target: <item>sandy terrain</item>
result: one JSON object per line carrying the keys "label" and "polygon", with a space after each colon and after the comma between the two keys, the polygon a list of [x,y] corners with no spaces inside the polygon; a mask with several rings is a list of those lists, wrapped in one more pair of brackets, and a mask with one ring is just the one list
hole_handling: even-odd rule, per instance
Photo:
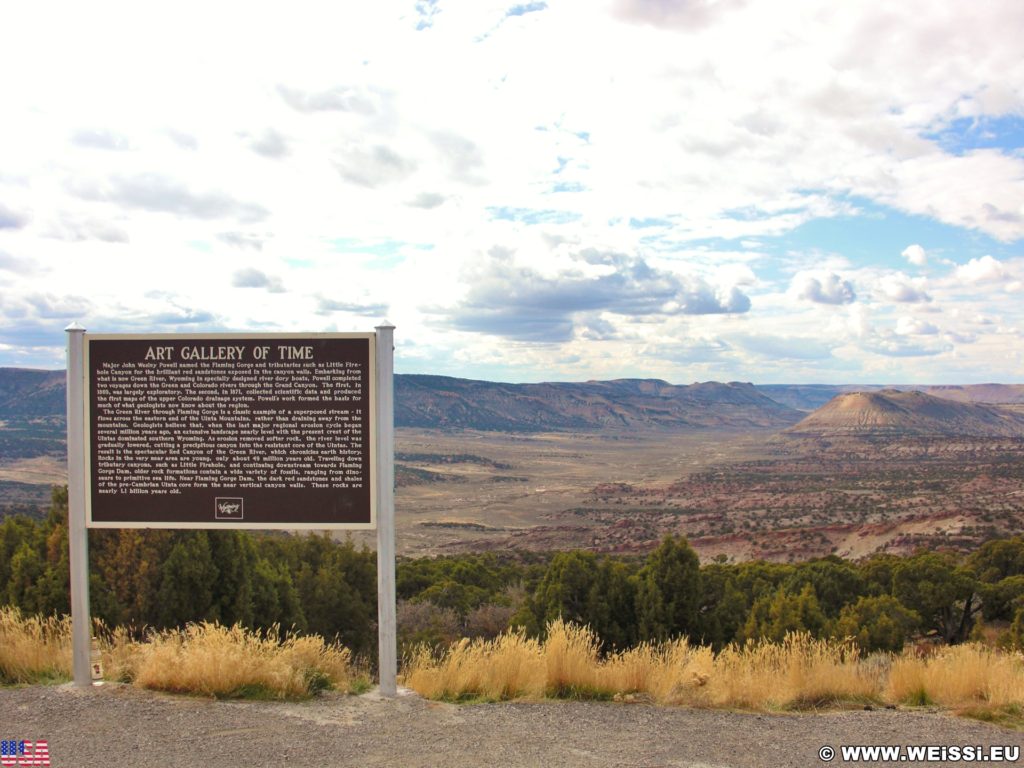
{"label": "sandy terrain", "polygon": [[41,456],[32,458],[17,459],[0,463],[0,481],[7,481],[25,483],[50,485],[55,484],[63,484],[67,482],[67,475],[66,462],[53,456]]}
{"label": "sandy terrain", "polygon": [[[763,439],[751,434],[579,433],[551,433],[520,435],[486,432],[447,433],[431,430],[401,430],[397,431],[396,450],[398,463],[442,475],[446,480],[399,486],[396,498],[399,554],[419,554],[510,545],[529,548],[583,545],[604,525],[580,516],[574,511],[588,502],[595,486],[610,482],[624,482],[663,486],[716,463],[763,456]],[[441,461],[441,456],[468,455],[485,459],[500,466],[466,462],[453,464]],[[410,461],[402,456],[435,457]]]}

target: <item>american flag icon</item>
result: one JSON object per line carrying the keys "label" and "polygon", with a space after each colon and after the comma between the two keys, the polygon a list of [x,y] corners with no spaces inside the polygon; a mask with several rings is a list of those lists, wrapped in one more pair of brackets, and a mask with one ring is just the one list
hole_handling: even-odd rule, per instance
{"label": "american flag icon", "polygon": [[0,765],[4,768],[28,768],[38,766],[51,766],[47,740],[1,740],[0,745]]}

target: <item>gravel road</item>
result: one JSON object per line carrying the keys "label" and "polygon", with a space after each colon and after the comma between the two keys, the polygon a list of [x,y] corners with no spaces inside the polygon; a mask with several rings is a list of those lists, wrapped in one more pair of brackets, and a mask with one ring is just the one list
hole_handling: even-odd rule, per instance
{"label": "gravel road", "polygon": [[[391,766],[402,767],[554,766],[558,768],[648,766],[763,768],[821,766],[819,747],[864,744],[1011,745],[1024,748],[1024,734],[935,712],[875,710],[804,714],[759,714],[658,707],[645,704],[557,702],[456,705],[426,701],[409,694],[389,701],[372,692],[362,696],[329,694],[305,703],[221,701],[161,694],[110,684],[84,691],[68,685],[0,689],[0,739],[48,740],[54,768],[128,767],[149,768],[214,764],[221,766]],[[828,765],[890,765],[894,763],[845,763],[839,756]]]}

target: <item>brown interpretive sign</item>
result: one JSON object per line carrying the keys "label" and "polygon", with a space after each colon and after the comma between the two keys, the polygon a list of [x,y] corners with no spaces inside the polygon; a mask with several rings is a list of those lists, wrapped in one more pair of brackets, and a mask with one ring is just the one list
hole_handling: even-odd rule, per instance
{"label": "brown interpretive sign", "polygon": [[87,335],[85,348],[86,418],[87,526],[96,527],[211,528],[372,528],[375,522],[374,334],[207,334],[199,335]]}

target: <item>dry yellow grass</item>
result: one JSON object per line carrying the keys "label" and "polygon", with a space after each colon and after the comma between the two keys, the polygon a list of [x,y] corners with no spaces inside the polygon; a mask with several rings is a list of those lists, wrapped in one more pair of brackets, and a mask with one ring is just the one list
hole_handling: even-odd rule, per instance
{"label": "dry yellow grass", "polygon": [[610,698],[619,688],[618,678],[633,674],[621,663],[613,675],[599,659],[599,640],[588,627],[557,621],[550,624],[544,644],[527,637],[520,631],[507,632],[492,640],[460,640],[439,656],[426,646],[419,647],[406,662],[403,683],[428,698],[455,700],[474,698],[500,699],[553,697]]}
{"label": "dry yellow grass", "polygon": [[427,646],[420,647],[406,663],[405,684],[429,698],[455,700],[479,697],[495,699],[530,698],[542,696],[545,688],[545,664],[539,643],[520,632],[508,632],[491,641],[463,639],[454,644],[438,659]]}
{"label": "dry yellow grass", "polygon": [[[559,697],[607,698],[638,693],[662,704],[753,709],[804,708],[873,700],[914,705],[933,703],[979,716],[1024,710],[1024,656],[979,645],[951,646],[924,660],[913,655],[860,658],[854,645],[793,634],[780,644],[758,643],[728,647],[719,653],[681,640],[660,644],[645,644],[601,659],[596,636],[589,629],[559,621],[550,625],[544,643],[512,631],[491,640],[459,641],[439,656],[424,647],[406,661],[402,682],[425,697],[457,700],[469,698],[501,699]],[[152,634],[140,643],[125,628],[97,629],[106,678],[155,689],[218,696],[304,697],[326,687],[348,690],[368,684],[365,675],[354,670],[348,649],[315,637],[281,636],[276,629],[264,635],[240,628],[204,623]],[[11,607],[0,607],[0,683],[29,683],[71,678],[71,619],[28,617]]]}
{"label": "dry yellow grass", "polygon": [[[339,645],[326,643],[318,636],[281,635],[276,627],[265,635],[236,626],[228,628],[214,623],[189,624],[185,629],[151,633],[144,643],[132,639],[132,633],[123,627],[108,630],[97,623],[96,630],[105,678],[152,689],[217,696],[254,696],[278,698],[303,697],[327,688],[350,690],[364,685],[366,676],[354,669],[349,651]],[[71,679],[71,617],[55,618],[24,617],[16,608],[4,607],[0,609],[0,683],[25,683]]]}
{"label": "dry yellow grass", "polygon": [[752,643],[741,647],[729,646],[715,657],[708,685],[708,697],[713,706],[754,708],[806,708],[877,699],[881,683],[881,672],[877,667],[860,663],[857,647],[850,641],[816,640],[804,633],[792,633],[781,643]]}
{"label": "dry yellow grass", "polygon": [[184,629],[153,633],[134,653],[133,682],[140,687],[175,692],[187,692],[222,697],[246,695],[284,698],[305,696],[328,687],[348,689],[353,681],[350,652],[341,646],[327,644],[318,636],[280,636],[276,628],[263,636],[238,626],[228,628],[214,623],[188,624]]}
{"label": "dry yellow grass", "polygon": [[959,708],[983,706],[1000,707],[1024,704],[1024,658],[1018,653],[1008,653],[976,644],[969,644],[942,649],[930,658],[903,656],[894,661],[888,675],[886,690],[887,699],[894,702],[919,705],[933,703],[948,707]]}
{"label": "dry yellow grass", "polygon": [[[691,646],[685,639],[658,645],[643,644],[601,660],[597,640],[590,630],[558,621],[550,625],[545,643],[537,643],[517,634],[500,637],[494,641],[461,641],[439,657],[423,648],[407,662],[403,683],[427,697],[458,700],[469,697],[504,698],[542,695],[607,698],[619,695],[644,694],[661,703],[697,706],[760,709],[803,708],[880,699],[884,673],[883,666],[863,663],[852,643],[815,640],[804,634],[790,635],[783,644],[762,643],[728,647],[716,656],[709,647]],[[502,676],[505,669],[517,670],[517,684],[506,684]],[[515,661],[505,657],[512,651]]]}
{"label": "dry yellow grass", "polygon": [[802,708],[852,701],[865,701],[877,698],[881,673],[877,668],[860,662],[856,648],[853,644],[811,639],[807,634],[792,634],[782,643],[750,643],[743,646],[729,646],[716,656],[708,646],[691,646],[685,639],[654,646],[646,644],[614,656],[601,663],[600,669],[608,687],[619,693],[644,692],[660,703],[718,707],[735,707],[755,709]]}
{"label": "dry yellow grass", "polygon": [[67,679],[71,676],[71,623],[69,617],[57,618],[26,617],[15,607],[0,607],[0,683],[23,683]]}
{"label": "dry yellow grass", "polygon": [[97,640],[97,645],[100,651],[103,676],[106,680],[129,683],[133,681],[143,644],[133,639],[136,633],[124,627],[118,627],[110,630],[97,620],[94,630]]}
{"label": "dry yellow grass", "polygon": [[599,660],[600,643],[595,633],[588,627],[567,623],[559,619],[549,624],[546,639],[540,649],[543,656],[546,670],[545,688],[549,694],[558,697],[599,697],[612,695],[615,691],[607,685],[602,664]]}

